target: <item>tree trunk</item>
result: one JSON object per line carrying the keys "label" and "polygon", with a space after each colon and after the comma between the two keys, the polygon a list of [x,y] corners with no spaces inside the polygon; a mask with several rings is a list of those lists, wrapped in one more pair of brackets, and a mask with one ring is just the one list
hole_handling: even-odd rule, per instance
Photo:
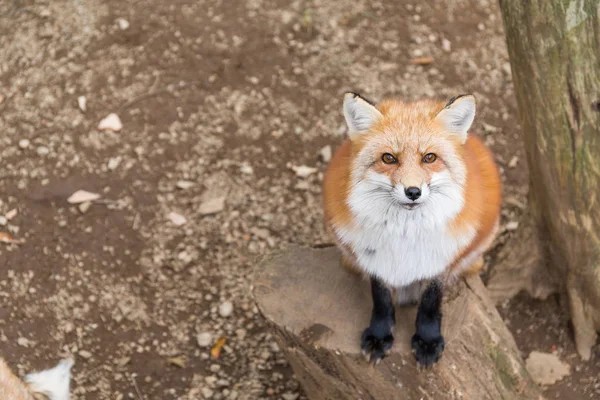
{"label": "tree trunk", "polygon": [[340,254],[336,248],[314,249],[294,247],[286,252],[272,256],[259,265],[253,285],[253,293],[259,308],[271,325],[275,336],[307,394],[311,400],[375,399],[380,400],[407,399],[539,399],[540,395],[525,369],[512,336],[502,321],[479,278],[475,276],[448,289],[443,307],[442,330],[446,340],[446,349],[440,361],[430,370],[419,371],[410,347],[410,340],[415,328],[416,307],[399,309],[396,314],[395,343],[390,355],[374,368],[367,363],[360,354],[360,335],[369,322],[372,303],[369,283],[341,266]]}
{"label": "tree trunk", "polygon": [[547,271],[560,285],[559,289],[567,294],[578,352],[585,359],[589,359],[600,325],[600,2],[596,0],[500,0],[520,117],[530,172],[530,197],[533,201],[530,213],[534,216],[539,235],[547,253]]}

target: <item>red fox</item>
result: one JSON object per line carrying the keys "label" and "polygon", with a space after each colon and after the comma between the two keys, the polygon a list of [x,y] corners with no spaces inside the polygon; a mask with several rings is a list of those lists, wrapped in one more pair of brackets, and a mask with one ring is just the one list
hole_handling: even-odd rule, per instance
{"label": "red fox", "polygon": [[54,368],[38,372],[28,374],[22,382],[10,369],[5,361],[0,358],[0,400],[69,400],[70,370],[73,364],[72,360],[63,360]]}
{"label": "red fox", "polygon": [[325,221],[342,253],[344,265],[370,278],[373,304],[370,326],[364,330],[361,340],[361,350],[369,361],[376,363],[385,357],[392,347],[395,316],[393,293],[398,305],[413,304],[420,300],[412,346],[417,361],[420,365],[429,366],[440,360],[445,345],[441,332],[441,304],[444,285],[462,275],[479,272],[483,265],[483,255],[495,239],[499,224],[502,186],[493,156],[480,139],[468,133],[475,116],[476,104],[473,95],[459,95],[446,102],[423,100],[410,103],[388,98],[376,105],[355,93],[346,93],[343,108],[349,136],[336,151],[325,174],[323,188]]}

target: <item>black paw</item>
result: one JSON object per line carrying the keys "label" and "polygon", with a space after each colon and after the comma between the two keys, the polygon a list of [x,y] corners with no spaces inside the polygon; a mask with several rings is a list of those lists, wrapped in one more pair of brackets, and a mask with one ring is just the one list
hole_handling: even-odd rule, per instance
{"label": "black paw", "polygon": [[393,346],[394,338],[391,332],[387,333],[377,332],[380,330],[369,328],[365,329],[362,335],[361,342],[361,351],[367,360],[375,364],[379,363],[384,358],[385,358]]}
{"label": "black paw", "polygon": [[445,342],[443,337],[439,336],[433,339],[428,340],[424,340],[419,334],[415,334],[412,338],[412,349],[414,350],[416,359],[419,364],[425,367],[431,366],[437,362],[440,359],[445,347]]}

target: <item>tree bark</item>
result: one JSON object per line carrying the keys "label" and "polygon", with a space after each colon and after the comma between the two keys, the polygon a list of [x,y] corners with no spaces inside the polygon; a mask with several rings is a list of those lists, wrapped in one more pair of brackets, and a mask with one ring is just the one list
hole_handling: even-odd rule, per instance
{"label": "tree bark", "polygon": [[534,199],[531,214],[535,217],[539,234],[547,254],[548,274],[556,279],[568,298],[578,352],[585,359],[589,359],[600,327],[600,73],[600,2],[596,0],[500,0],[520,119],[530,171],[530,198]]}
{"label": "tree bark", "polygon": [[369,283],[341,266],[340,254],[336,248],[316,249],[294,247],[285,252],[271,256],[258,265],[252,291],[259,309],[270,323],[275,336],[307,394],[311,400],[333,400],[358,399],[363,400],[424,399],[539,399],[540,395],[525,369],[514,339],[502,321],[479,278],[473,277],[450,288],[446,294],[443,309],[442,331],[446,340],[446,349],[440,361],[430,370],[419,370],[411,350],[410,340],[415,328],[416,307],[398,309],[396,314],[395,343],[390,355],[374,368],[365,361],[360,353],[360,335],[369,322],[372,303]]}

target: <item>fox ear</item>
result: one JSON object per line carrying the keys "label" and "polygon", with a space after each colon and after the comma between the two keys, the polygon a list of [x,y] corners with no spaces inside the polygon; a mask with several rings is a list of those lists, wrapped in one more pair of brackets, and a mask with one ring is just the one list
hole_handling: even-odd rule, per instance
{"label": "fox ear", "polygon": [[344,97],[343,110],[346,122],[348,126],[350,138],[354,138],[370,129],[374,122],[378,120],[382,115],[372,103],[355,93],[347,92]]}
{"label": "fox ear", "polygon": [[435,119],[437,121],[441,124],[446,131],[459,137],[462,143],[466,142],[468,132],[473,122],[476,111],[476,104],[474,96],[470,95],[460,95],[450,99],[443,109],[439,112]]}

